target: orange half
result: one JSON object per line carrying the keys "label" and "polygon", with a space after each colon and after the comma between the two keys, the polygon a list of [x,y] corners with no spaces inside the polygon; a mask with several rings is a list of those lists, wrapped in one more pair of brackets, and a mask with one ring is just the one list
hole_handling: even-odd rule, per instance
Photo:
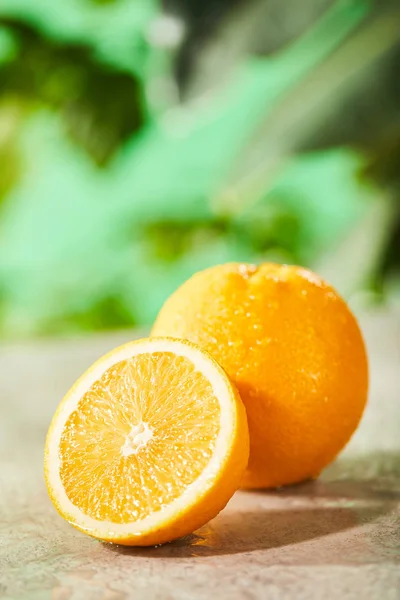
{"label": "orange half", "polygon": [[61,515],[79,530],[99,539],[127,545],[155,545],[189,534],[215,516],[226,504],[240,483],[247,464],[249,448],[246,414],[238,393],[220,366],[205,352],[190,342],[165,338],[152,338],[129,343],[114,350],[95,363],[77,382],[62,401],[53,419],[47,436],[45,452],[45,477],[50,498]]}

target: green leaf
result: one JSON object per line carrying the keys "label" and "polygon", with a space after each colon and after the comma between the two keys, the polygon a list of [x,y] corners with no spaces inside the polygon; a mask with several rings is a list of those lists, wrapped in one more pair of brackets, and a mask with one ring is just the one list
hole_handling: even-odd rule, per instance
{"label": "green leaf", "polygon": [[139,83],[133,74],[114,68],[95,57],[89,46],[81,44],[65,44],[52,39],[31,25],[15,19],[2,18],[0,24],[10,32],[17,41],[19,50],[15,60],[2,66],[0,70],[0,88],[4,94],[13,95],[33,108],[42,104],[58,111],[64,122],[66,131],[75,142],[85,149],[99,166],[106,164],[118,148],[137,131],[141,128],[144,120],[141,91]]}

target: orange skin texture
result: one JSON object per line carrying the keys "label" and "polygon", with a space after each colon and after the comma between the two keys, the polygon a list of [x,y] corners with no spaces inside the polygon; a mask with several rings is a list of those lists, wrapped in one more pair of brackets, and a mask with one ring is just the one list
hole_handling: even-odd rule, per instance
{"label": "orange skin texture", "polygon": [[368,364],[365,346],[357,321],[345,302],[330,285],[310,271],[300,267],[266,263],[259,266],[236,263],[228,263],[199,272],[180,287],[164,304],[153,327],[152,335],[186,338],[206,349],[221,365],[236,385],[246,408],[250,433],[250,459],[243,483],[245,488],[269,488],[292,484],[316,477],[337,455],[347,443],[358,425],[366,403],[368,390]]}

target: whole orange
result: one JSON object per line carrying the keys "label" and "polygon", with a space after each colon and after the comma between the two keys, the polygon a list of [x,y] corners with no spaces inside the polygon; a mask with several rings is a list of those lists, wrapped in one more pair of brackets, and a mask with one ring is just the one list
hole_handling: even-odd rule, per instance
{"label": "whole orange", "polygon": [[358,425],[366,403],[368,387],[368,365],[364,342],[355,318],[345,302],[332,287],[312,272],[301,267],[272,264],[253,265],[230,263],[199,272],[186,282],[166,301],[155,322],[152,335],[189,339],[203,347],[221,364],[238,388],[247,410],[250,438],[250,458],[243,487],[276,487],[316,477],[326,465],[332,461],[348,441]]}

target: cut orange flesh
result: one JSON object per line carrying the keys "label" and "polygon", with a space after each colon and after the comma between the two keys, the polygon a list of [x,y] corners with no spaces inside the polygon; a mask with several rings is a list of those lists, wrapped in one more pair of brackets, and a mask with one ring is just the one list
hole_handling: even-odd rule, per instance
{"label": "cut orange flesh", "polygon": [[131,545],[148,545],[162,543],[190,533],[216,515],[224,506],[240,484],[248,459],[248,437],[245,411],[237,392],[222,369],[209,355],[191,343],[165,338],[155,338],[130,343],[115,350],[101,359],[81,377],[64,399],[54,416],[46,441],[45,464],[46,481],[50,497],[61,515],[79,529],[100,539]]}

